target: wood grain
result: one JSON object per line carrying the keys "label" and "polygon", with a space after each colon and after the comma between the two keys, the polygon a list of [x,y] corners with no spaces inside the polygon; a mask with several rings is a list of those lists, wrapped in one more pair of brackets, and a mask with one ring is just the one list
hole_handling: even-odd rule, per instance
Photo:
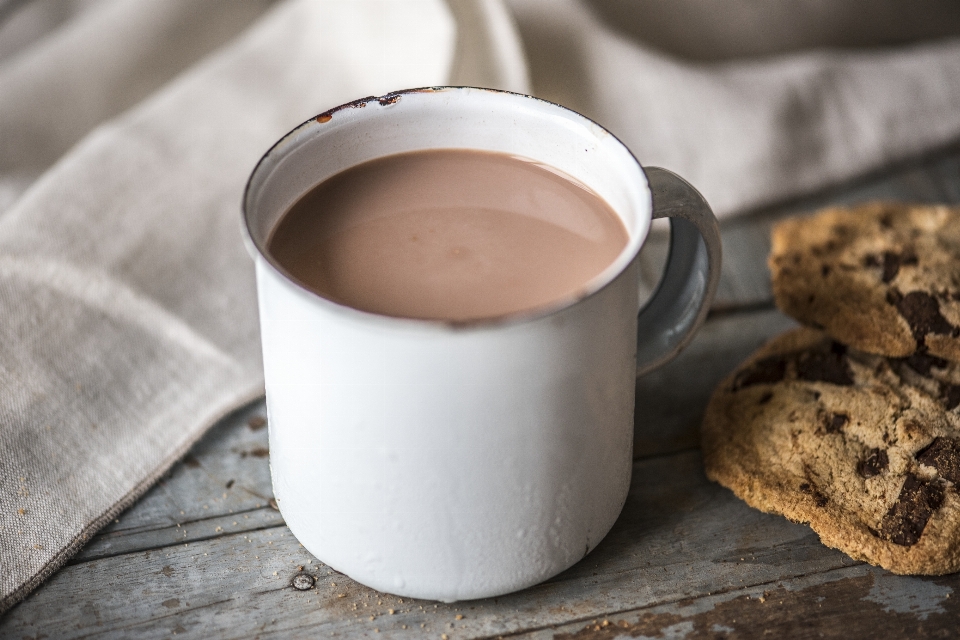
{"label": "wood grain", "polygon": [[222,533],[256,529],[283,524],[279,513],[269,505],[272,495],[267,457],[268,449],[265,409],[262,401],[239,411],[217,425],[153,488],[118,520],[105,528],[70,561],[76,563],[91,559],[217,536]]}
{"label": "wood grain", "polygon": [[[830,204],[879,199],[960,203],[960,149],[959,145],[928,158],[806,198],[757,211],[722,224],[725,261],[720,293],[710,320],[687,351],[666,367],[637,381],[634,475],[627,503],[613,530],[586,559],[548,582],[506,597],[447,605],[399,598],[365,588],[316,560],[292,536],[272,506],[263,403],[246,407],[219,424],[147,495],[100,534],[60,572],[0,620],[0,637],[261,637],[473,638],[507,636],[529,638],[905,637],[954,637],[960,618],[960,576],[909,579],[854,562],[844,554],[824,547],[808,527],[754,511],[703,476],[696,442],[699,420],[712,387],[754,348],[793,323],[771,307],[766,261],[769,227],[784,216],[807,213]],[[656,231],[644,251],[644,276],[649,291],[666,254],[666,235]]]}
{"label": "wood grain", "polygon": [[875,638],[880,639],[921,638],[954,638],[960,621],[960,609],[956,592],[960,578],[953,576],[935,580],[898,576],[867,566],[840,569],[784,581],[735,590],[694,600],[686,600],[513,636],[525,640],[596,640],[620,637],[679,638],[689,640],[753,637],[772,638]]}
{"label": "wood grain", "polygon": [[[65,568],[0,622],[0,636],[35,635],[57,629],[59,637],[113,636],[166,637],[179,629],[194,635],[229,633],[235,637],[305,632],[326,636],[331,632],[382,637],[420,637],[423,631],[460,638],[515,633],[538,627],[568,623],[602,612],[617,612],[825,571],[853,564],[849,558],[818,543],[815,535],[806,527],[750,509],[730,493],[704,479],[697,451],[637,461],[631,492],[620,520],[596,550],[569,570],[542,585],[502,598],[448,605],[407,600],[381,594],[357,584],[315,560],[283,526],[240,533],[77,563]],[[290,586],[295,576],[303,570],[316,581],[314,588],[301,592]],[[96,589],[75,589],[80,585],[97,585]]]}

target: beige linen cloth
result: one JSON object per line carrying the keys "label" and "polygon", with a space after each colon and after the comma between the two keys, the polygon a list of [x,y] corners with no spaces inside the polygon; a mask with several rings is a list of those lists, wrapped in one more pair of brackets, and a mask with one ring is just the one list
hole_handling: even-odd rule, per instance
{"label": "beige linen cloth", "polygon": [[[532,91],[581,111],[617,132],[643,162],[670,167],[695,183],[723,216],[838,181],[960,138],[960,45],[956,11],[940,0],[923,0],[937,18],[918,25],[879,10],[851,22],[861,29],[828,37],[784,13],[761,16],[784,33],[749,23],[749,0],[726,0],[716,3],[591,0],[392,0],[0,0],[0,166],[0,612],[12,606],[77,551],[103,525],[132,503],[222,415],[263,393],[252,266],[241,241],[239,206],[243,184],[259,157],[280,135],[318,112],[358,97],[417,86],[456,83]],[[823,20],[838,20],[834,2],[798,2]],[[856,0],[845,5],[860,12],[870,1]]]}

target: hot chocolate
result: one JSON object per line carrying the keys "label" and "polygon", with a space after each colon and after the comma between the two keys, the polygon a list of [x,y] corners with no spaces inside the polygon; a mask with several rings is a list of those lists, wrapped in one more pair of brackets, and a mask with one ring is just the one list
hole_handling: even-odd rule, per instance
{"label": "hot chocolate", "polygon": [[284,214],[268,240],[269,251],[292,278],[322,296],[353,308],[391,316],[459,321],[470,321],[534,310],[574,295],[616,259],[627,243],[628,234],[620,218],[603,199],[582,184],[555,169],[523,158],[475,150],[447,149],[404,153],[375,159],[347,169],[312,188]]}

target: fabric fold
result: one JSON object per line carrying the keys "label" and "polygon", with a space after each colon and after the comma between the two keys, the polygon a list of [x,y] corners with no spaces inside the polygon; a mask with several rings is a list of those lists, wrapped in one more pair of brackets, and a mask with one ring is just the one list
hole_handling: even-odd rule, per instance
{"label": "fabric fold", "polygon": [[[701,191],[720,218],[734,215],[847,180],[960,139],[960,38],[890,48],[858,49],[815,49],[771,56],[710,62],[671,57],[605,23],[581,0],[508,0],[524,41],[535,94],[570,107],[598,121],[623,140],[643,164],[665,167],[683,176]],[[815,43],[817,34],[806,34]]]}
{"label": "fabric fold", "polygon": [[135,105],[206,54],[223,45],[263,13],[273,0],[137,0],[101,0],[42,39],[0,63],[0,169],[0,214],[27,185],[98,124]]}
{"label": "fabric fold", "polygon": [[242,244],[239,205],[245,180],[262,153],[284,133],[316,113],[363,95],[380,94],[405,87],[443,84],[448,76],[456,29],[447,7],[439,0],[386,3],[375,0],[300,0],[280,5],[233,43],[174,80],[132,110],[95,130],[38,179],[0,219],[0,403],[0,497],[0,611],[10,607],[65,561],[95,531],[148,488],[217,418],[262,394],[262,376],[252,264]]}

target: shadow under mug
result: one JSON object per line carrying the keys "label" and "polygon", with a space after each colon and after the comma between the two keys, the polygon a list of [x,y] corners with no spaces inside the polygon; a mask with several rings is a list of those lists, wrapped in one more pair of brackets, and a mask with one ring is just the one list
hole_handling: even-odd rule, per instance
{"label": "shadow under mug", "polygon": [[[705,317],[720,275],[720,239],[716,220],[700,194],[682,179],[663,169],[643,168],[620,141],[594,122],[563,107],[528,96],[483,89],[442,87],[398,92],[342,105],[295,128],[266,153],[250,176],[242,204],[249,244],[256,266],[269,429],[271,474],[277,503],[294,536],[321,561],[365,585],[397,595],[448,601],[496,596],[536,584],[573,565],[593,549],[612,527],[625,502],[631,477],[635,377],[666,362],[688,343]],[[283,213],[314,185],[356,164],[395,153],[442,148],[476,149],[522,156],[556,168],[589,186],[619,214],[630,239],[618,257],[577,296],[536,311],[468,324],[386,317],[339,305],[296,284],[266,249],[269,234]],[[671,249],[662,282],[639,314],[639,253],[654,218],[671,218]]]}

